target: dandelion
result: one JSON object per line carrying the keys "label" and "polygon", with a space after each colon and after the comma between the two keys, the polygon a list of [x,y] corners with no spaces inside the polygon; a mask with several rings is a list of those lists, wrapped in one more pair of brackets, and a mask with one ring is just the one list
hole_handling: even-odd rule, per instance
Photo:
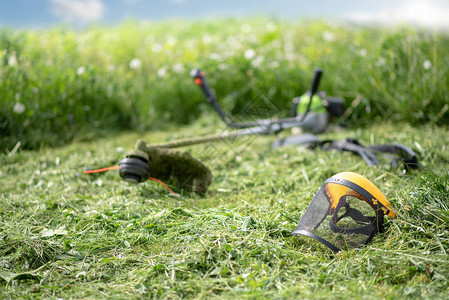
{"label": "dandelion", "polygon": [[322,35],[324,40],[324,41],[328,42],[332,42],[335,41],[336,37],[335,39],[335,34],[332,32],[328,31],[324,31]]}
{"label": "dandelion", "polygon": [[273,40],[271,43],[272,47],[276,48],[280,48],[282,45],[282,44],[281,40],[277,39]]}
{"label": "dandelion", "polygon": [[[285,56],[284,56],[287,61],[294,61],[295,59],[295,54],[292,52],[287,52],[286,50]],[[321,55],[320,51],[318,51],[318,54]]]}
{"label": "dandelion", "polygon": [[280,65],[281,64],[277,61],[273,61],[272,63],[271,61],[270,67],[273,68],[278,68]]}
{"label": "dandelion", "polygon": [[251,60],[252,59],[256,56],[256,52],[252,49],[249,49],[244,52],[244,56],[247,60]]}
{"label": "dandelion", "polygon": [[386,60],[385,59],[381,57],[382,58],[379,58],[375,64],[377,67],[380,67],[385,65],[386,64]]}
{"label": "dandelion", "polygon": [[24,113],[25,109],[25,105],[19,102],[18,102],[14,105],[13,110],[14,112],[18,114],[20,114]]}
{"label": "dandelion", "polygon": [[272,23],[274,22],[269,22],[265,25],[267,26],[265,27],[268,32],[274,32],[277,28],[276,24]]}
{"label": "dandelion", "polygon": [[209,58],[215,60],[221,60],[221,56],[217,53],[213,53],[211,54],[210,54]]}
{"label": "dandelion", "polygon": [[218,67],[219,70],[224,70],[228,69],[228,66],[225,64],[219,64]]}
{"label": "dandelion", "polygon": [[171,47],[173,47],[177,42],[177,41],[176,37],[172,36],[169,36],[167,39],[166,44]]}
{"label": "dandelion", "polygon": [[197,48],[196,44],[197,46],[197,42],[194,40],[189,40],[185,42],[185,48],[188,49],[193,50],[191,49],[195,49]]}
{"label": "dandelion", "polygon": [[205,44],[211,44],[213,42],[213,38],[209,35],[205,34],[207,35],[203,35],[202,38],[202,42]]}
{"label": "dandelion", "polygon": [[157,76],[162,78],[165,77],[166,77],[167,73],[167,68],[163,67],[159,69],[158,68],[157,75]]}
{"label": "dandelion", "polygon": [[304,39],[305,44],[311,44],[315,43],[315,38],[311,36],[306,36]]}
{"label": "dandelion", "polygon": [[82,272],[77,273],[75,277],[77,278],[82,277],[86,277],[86,274],[88,274],[84,271],[80,271]]}
{"label": "dandelion", "polygon": [[264,61],[264,57],[262,56],[257,56],[251,63],[251,65],[255,67],[259,67],[262,63]]}
{"label": "dandelion", "polygon": [[432,68],[432,65],[430,61],[429,60],[425,60],[423,63],[423,68],[426,70],[428,70]]}
{"label": "dandelion", "polygon": [[238,39],[233,36],[229,36],[226,40],[227,45],[227,49],[237,49],[241,48],[241,43]]}
{"label": "dandelion", "polygon": [[13,53],[8,59],[8,65],[11,67],[15,67],[17,64],[17,58],[15,53]]}
{"label": "dandelion", "polygon": [[367,53],[367,50],[365,49],[361,49],[359,53],[361,55],[359,56],[366,57]]}
{"label": "dandelion", "polygon": [[241,27],[241,30],[245,33],[249,33],[253,30],[252,29],[251,25],[247,24],[243,24]]}
{"label": "dandelion", "polygon": [[131,60],[129,64],[129,67],[134,70],[140,69],[142,64],[141,60],[139,58],[135,58]]}
{"label": "dandelion", "polygon": [[175,63],[173,66],[173,71],[176,73],[183,73],[184,71],[184,65],[181,63]]}
{"label": "dandelion", "polygon": [[80,76],[85,73],[85,68],[86,67],[82,66],[78,68],[77,71],[77,75]]}
{"label": "dandelion", "polygon": [[151,50],[155,53],[157,53],[161,51],[163,47],[162,46],[161,44],[155,43],[154,45],[153,43]]}

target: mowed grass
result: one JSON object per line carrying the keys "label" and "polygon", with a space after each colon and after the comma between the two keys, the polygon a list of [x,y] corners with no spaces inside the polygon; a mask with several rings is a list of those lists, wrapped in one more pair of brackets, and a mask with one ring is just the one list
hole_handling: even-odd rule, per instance
{"label": "mowed grass", "polygon": [[[449,224],[448,202],[449,188],[447,127],[385,123],[327,133],[323,137],[337,139],[345,137],[358,138],[366,144],[399,142],[411,147],[419,155],[421,169],[406,174],[399,168],[391,168],[387,162],[373,168],[368,167],[361,158],[348,153],[305,150],[301,147],[289,147],[273,150],[269,146],[275,137],[259,137],[236,140],[231,144],[222,143],[193,146],[186,149],[210,166],[214,174],[214,180],[206,197],[185,193],[179,198],[171,197],[165,189],[153,182],[131,185],[121,181],[116,171],[95,175],[82,175],[82,169],[115,165],[139,138],[152,142],[168,141],[175,138],[220,132],[223,128],[217,117],[208,117],[189,126],[139,134],[132,132],[111,137],[81,141],[59,148],[1,154],[0,193],[0,298],[224,298],[384,298],[389,299],[412,298],[447,298],[449,285]],[[355,171],[371,179],[389,199],[398,217],[387,221],[388,231],[376,235],[372,243],[364,247],[335,254],[312,239],[290,236],[308,204],[325,179],[341,171]],[[219,154],[211,156],[210,147]]]}

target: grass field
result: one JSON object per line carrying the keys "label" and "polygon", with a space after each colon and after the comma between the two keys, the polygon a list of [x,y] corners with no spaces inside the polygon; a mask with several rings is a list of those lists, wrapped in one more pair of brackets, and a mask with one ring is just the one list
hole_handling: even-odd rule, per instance
{"label": "grass field", "polygon": [[[0,74],[0,133],[0,298],[156,298],[217,298],[228,299],[293,298],[444,299],[449,293],[449,207],[448,66],[448,36],[443,33],[429,33],[406,29],[385,30],[353,27],[320,22],[298,23],[262,19],[129,24],[112,29],[92,28],[82,32],[58,29],[35,32],[0,31]],[[291,98],[306,91],[315,66],[321,66],[325,73],[322,88],[330,94],[344,97],[348,108],[342,120],[350,126],[344,131],[332,130],[322,135],[323,139],[357,138],[366,144],[399,142],[413,149],[419,157],[421,169],[408,172],[389,166],[388,161],[370,169],[361,158],[348,153],[305,150],[301,147],[269,148],[274,136],[247,138],[229,143],[199,145],[185,148],[211,168],[215,178],[208,192],[204,197],[177,190],[182,197],[174,197],[154,181],[132,186],[121,180],[116,171],[92,175],[81,174],[85,168],[97,168],[115,165],[139,139],[156,142],[223,132],[224,127],[187,74],[193,66],[208,70],[210,81],[226,109],[239,113],[248,101],[265,95],[279,108],[278,115],[287,115]],[[328,177],[343,171],[358,172],[373,181],[387,197],[399,217],[387,220],[387,232],[376,235],[369,245],[335,254],[314,240],[290,235],[314,194]]]}
{"label": "grass field", "polygon": [[178,21],[155,23],[127,23],[115,28],[92,28],[78,32],[62,28],[50,30],[20,32],[0,29],[0,130],[0,151],[9,150],[20,140],[24,149],[35,149],[43,145],[60,145],[84,135],[99,134],[115,129],[126,129],[142,132],[159,128],[169,122],[185,124],[193,121],[208,110],[205,102],[189,75],[191,68],[201,68],[206,71],[211,84],[227,109],[240,112],[247,102],[264,95],[281,108],[286,116],[292,98],[301,95],[308,87],[314,68],[323,67],[324,76],[321,88],[329,94],[344,97],[348,108],[345,121],[352,122],[372,121],[379,117],[405,122],[449,124],[449,35],[443,32],[425,32],[409,28],[385,30],[322,22],[296,22],[256,18],[252,19],[228,19],[184,22]]}

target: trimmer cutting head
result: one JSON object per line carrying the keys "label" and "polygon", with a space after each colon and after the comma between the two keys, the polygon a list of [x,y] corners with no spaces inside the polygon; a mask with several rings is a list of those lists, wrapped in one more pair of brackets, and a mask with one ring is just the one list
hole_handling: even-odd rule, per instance
{"label": "trimmer cutting head", "polygon": [[148,160],[141,156],[130,155],[120,161],[119,164],[120,168],[119,171],[119,175],[126,181],[130,183],[137,183],[146,181],[150,174],[150,169],[148,164]]}

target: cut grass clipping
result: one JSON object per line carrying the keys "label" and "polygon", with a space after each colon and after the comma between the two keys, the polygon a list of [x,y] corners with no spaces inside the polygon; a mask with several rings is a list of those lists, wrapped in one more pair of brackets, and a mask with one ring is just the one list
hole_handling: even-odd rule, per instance
{"label": "cut grass clipping", "polygon": [[[184,128],[142,135],[133,133],[123,134],[110,139],[99,139],[92,143],[76,143],[60,148],[0,155],[1,170],[0,233],[0,298],[106,298],[262,298],[428,298],[446,298],[448,291],[449,258],[449,223],[448,202],[449,186],[447,129],[428,125],[414,128],[406,124],[388,124],[326,134],[330,138],[355,137],[366,143],[389,143],[396,141],[412,147],[421,160],[421,169],[407,173],[384,164],[370,169],[362,159],[349,153],[316,151],[295,147],[271,150],[269,144],[274,137],[258,137],[233,146],[225,143],[190,147],[191,154],[200,158],[213,170],[214,180],[207,195],[203,197],[188,193],[179,198],[171,197],[165,189],[149,181],[138,185],[126,185],[114,171],[102,174],[86,175],[80,174],[84,168],[114,165],[139,137],[147,141],[160,142],[222,128],[222,124],[214,117]],[[399,217],[387,220],[387,232],[376,235],[370,245],[335,254],[319,243],[306,237],[292,237],[291,233],[314,195],[325,179],[341,171],[358,172],[373,181],[388,198]],[[213,156],[207,147],[214,147]]]}

